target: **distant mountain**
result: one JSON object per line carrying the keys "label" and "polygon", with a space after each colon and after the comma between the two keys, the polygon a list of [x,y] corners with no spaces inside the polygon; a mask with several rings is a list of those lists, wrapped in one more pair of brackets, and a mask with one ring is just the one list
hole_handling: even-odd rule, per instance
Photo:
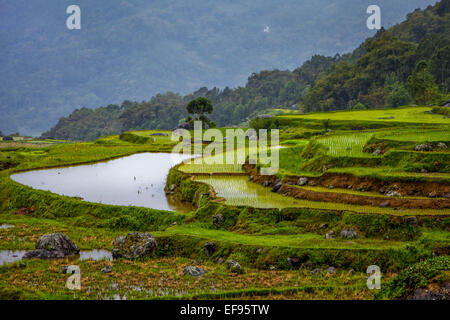
{"label": "distant mountain", "polygon": [[[301,108],[306,111],[324,111],[365,108],[396,107],[414,102],[422,104],[433,102],[444,97],[450,90],[450,0],[444,0],[424,10],[416,10],[407,16],[405,21],[387,30],[382,29],[363,43],[351,53],[332,57],[315,55],[300,67],[292,71],[271,70],[251,74],[245,86],[232,89],[228,87],[222,90],[215,87],[211,89],[203,87],[191,94],[184,96],[170,92],[163,94],[158,94],[148,101],[138,102],[125,101],[120,105],[114,105],[93,109],[82,108],[76,110],[68,117],[64,117],[50,130],[44,133],[42,137],[73,140],[93,140],[104,135],[115,134],[129,130],[158,129],[174,129],[187,114],[185,107],[190,100],[202,96],[211,100],[215,107],[211,117],[219,126],[237,125],[273,108]],[[272,127],[278,125],[265,119],[251,123],[259,127]],[[417,69],[416,65],[427,66],[426,71],[421,67],[420,75],[415,73],[415,82],[409,79]],[[423,79],[427,79],[427,83],[422,83]]]}
{"label": "distant mountain", "polygon": [[[280,69],[293,69],[315,54],[332,55],[350,51],[374,32],[366,29],[366,8],[374,2],[367,0],[232,0],[225,1],[211,0],[182,1],[178,0],[132,0],[77,0],[82,16],[82,29],[69,31],[66,27],[66,8],[75,2],[67,0],[0,0],[0,74],[2,81],[0,89],[0,129],[5,133],[18,132],[36,135],[52,126],[61,117],[77,109],[117,103],[127,99],[134,101],[147,100],[158,92],[174,91],[184,94],[205,86],[222,88],[244,85],[249,74],[257,70]],[[376,3],[381,7],[383,26],[388,27],[402,20],[407,12],[437,2],[432,0],[380,0]]]}

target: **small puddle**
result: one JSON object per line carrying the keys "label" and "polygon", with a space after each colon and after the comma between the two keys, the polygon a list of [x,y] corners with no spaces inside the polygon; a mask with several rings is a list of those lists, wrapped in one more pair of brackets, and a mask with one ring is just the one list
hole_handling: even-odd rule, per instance
{"label": "small puddle", "polygon": [[[106,250],[92,250],[90,251],[81,251],[79,255],[68,257],[71,261],[79,260],[81,261],[90,259],[95,261],[102,260],[106,260],[111,261],[113,260],[111,252]],[[22,260],[23,256],[29,251],[23,250],[0,250],[0,266],[4,264],[10,263]]]}
{"label": "small puddle", "polygon": [[0,266],[7,263],[10,263],[21,260],[27,251],[23,250],[0,250]]}
{"label": "small puddle", "polygon": [[104,250],[93,250],[91,251],[81,251],[80,254],[79,259],[82,260],[87,260],[91,259],[96,261],[101,260],[105,260],[112,261],[113,259],[112,254],[110,251]]}

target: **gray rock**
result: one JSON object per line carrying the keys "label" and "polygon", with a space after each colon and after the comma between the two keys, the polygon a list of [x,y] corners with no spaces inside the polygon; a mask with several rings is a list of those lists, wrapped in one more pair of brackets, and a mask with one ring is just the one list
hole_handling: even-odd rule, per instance
{"label": "gray rock", "polygon": [[271,191],[273,192],[277,192],[281,189],[282,185],[281,181],[280,183],[279,181],[272,189]]}
{"label": "gray rock", "polygon": [[262,248],[258,248],[256,251],[257,254],[263,253],[262,252],[263,249]]}
{"label": "gray rock", "polygon": [[313,269],[310,273],[312,275],[320,275],[322,272],[323,271],[319,268],[315,268],[317,269]]}
{"label": "gray rock", "polygon": [[335,237],[335,232],[333,231],[331,231],[326,234],[326,239],[331,239]]}
{"label": "gray rock", "polygon": [[42,236],[37,240],[36,245],[36,249],[39,249],[53,251],[60,251],[67,256],[71,255],[78,254],[80,250],[77,245],[65,235],[61,233],[55,233],[51,234]]}
{"label": "gray rock", "polygon": [[436,198],[438,196],[436,192],[434,191],[433,191],[429,193],[428,196],[428,197],[432,198]]}
{"label": "gray rock", "polygon": [[399,197],[402,195],[396,191],[392,190],[391,190],[389,191],[385,194],[388,197]]}
{"label": "gray rock", "polygon": [[380,149],[376,149],[372,154],[372,155],[377,156],[377,155],[381,155],[382,153]]}
{"label": "gray rock", "polygon": [[332,185],[329,185],[328,187],[329,189],[333,189],[336,188]]}
{"label": "gray rock", "polygon": [[149,256],[155,251],[157,246],[156,241],[151,233],[145,232],[146,233],[133,232],[125,236],[121,236],[115,239],[113,243],[114,249],[113,247],[112,254],[113,258],[138,259],[144,258]]}
{"label": "gray rock", "polygon": [[218,226],[222,225],[225,221],[225,217],[221,214],[216,214],[212,216],[212,222],[213,224]]}
{"label": "gray rock", "polygon": [[433,150],[433,146],[430,144],[420,144],[416,146],[415,146],[414,150],[417,151],[423,152],[427,151],[431,151]]}
{"label": "gray rock", "polygon": [[31,259],[35,258],[40,259],[58,259],[78,254],[80,250],[66,235],[59,233],[55,233],[42,236],[37,240],[36,245],[36,250],[30,251],[25,254],[23,258],[26,259]]}
{"label": "gray rock", "polygon": [[287,259],[287,263],[289,267],[289,268],[294,269],[300,268],[301,264],[300,258],[296,257],[290,257],[288,258]]}
{"label": "gray rock", "polygon": [[249,181],[253,181],[254,179],[253,175],[252,177],[251,175],[249,178]]}
{"label": "gray rock", "polygon": [[48,259],[46,260],[55,259],[60,259],[66,257],[63,252],[59,251],[53,251],[40,249],[36,249],[28,252],[23,256],[23,259]]}
{"label": "gray rock", "polygon": [[111,273],[112,271],[112,267],[108,265],[108,266],[105,267],[101,269],[101,272],[106,273]]}
{"label": "gray rock", "polygon": [[329,268],[325,270],[328,274],[336,274],[336,268],[332,267],[329,267]]}
{"label": "gray rock", "polygon": [[264,181],[263,184],[264,187],[268,187],[270,185],[270,181]]}
{"label": "gray rock", "polygon": [[413,294],[412,294],[405,298],[408,300],[442,300],[442,301],[446,300],[450,300],[450,283],[448,281],[442,284],[437,284],[433,286],[429,286],[428,288],[424,288],[416,289]]}
{"label": "gray rock", "polygon": [[195,277],[200,277],[209,272],[201,268],[194,266],[186,266],[183,271],[183,275],[187,275]]}
{"label": "gray rock", "polygon": [[428,173],[428,171],[427,170],[423,168],[422,170],[421,168],[421,173]]}
{"label": "gray rock", "polygon": [[270,269],[272,271],[276,270],[278,269],[274,266],[270,266],[269,270]]}
{"label": "gray rock", "polygon": [[327,223],[323,223],[318,227],[321,229],[327,228],[328,226],[328,224]]}
{"label": "gray rock", "polygon": [[359,237],[358,236],[357,232],[352,228],[342,230],[339,234],[339,236],[343,238],[347,238],[351,239]]}
{"label": "gray rock", "polygon": [[347,275],[351,275],[355,274],[355,270],[354,269],[350,269],[347,273]]}
{"label": "gray rock", "polygon": [[214,244],[210,242],[206,242],[203,249],[205,253],[208,257],[212,255],[215,251],[215,246]]}
{"label": "gray rock", "polygon": [[306,185],[308,183],[308,179],[306,177],[303,177],[299,178],[299,179],[297,183],[297,185],[302,186]]}
{"label": "gray rock", "polygon": [[231,272],[239,273],[243,273],[243,269],[240,264],[236,261],[231,259],[227,262],[228,270],[229,268]]}

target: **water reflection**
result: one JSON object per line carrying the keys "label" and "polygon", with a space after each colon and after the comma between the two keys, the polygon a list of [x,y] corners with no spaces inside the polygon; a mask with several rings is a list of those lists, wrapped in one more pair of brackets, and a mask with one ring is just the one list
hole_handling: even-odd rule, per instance
{"label": "water reflection", "polygon": [[[100,260],[107,260],[111,261],[113,260],[111,251],[101,250],[81,251],[79,255],[74,255],[67,258],[71,261],[81,260],[89,260],[89,259],[97,261]],[[0,266],[6,263],[10,263],[22,260],[23,256],[29,251],[23,250],[0,250]]]}
{"label": "water reflection", "polygon": [[181,212],[188,212],[193,209],[189,204],[177,202],[167,197],[164,191],[167,175],[171,167],[191,157],[189,155],[162,153],[143,153],[105,162],[88,165],[76,166],[65,168],[38,170],[12,175],[13,180],[37,189],[49,191],[62,195],[81,198],[86,201],[106,204],[143,207]]}

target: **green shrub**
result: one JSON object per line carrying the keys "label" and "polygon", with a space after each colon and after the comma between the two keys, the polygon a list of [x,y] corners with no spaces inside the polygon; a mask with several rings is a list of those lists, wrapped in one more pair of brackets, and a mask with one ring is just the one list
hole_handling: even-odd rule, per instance
{"label": "green shrub", "polygon": [[402,271],[389,285],[383,287],[376,297],[379,299],[384,299],[388,298],[393,299],[405,298],[414,292],[416,289],[423,288],[430,284],[431,279],[442,272],[449,271],[450,269],[450,256],[441,256],[439,257],[434,257],[418,263],[411,266]]}

